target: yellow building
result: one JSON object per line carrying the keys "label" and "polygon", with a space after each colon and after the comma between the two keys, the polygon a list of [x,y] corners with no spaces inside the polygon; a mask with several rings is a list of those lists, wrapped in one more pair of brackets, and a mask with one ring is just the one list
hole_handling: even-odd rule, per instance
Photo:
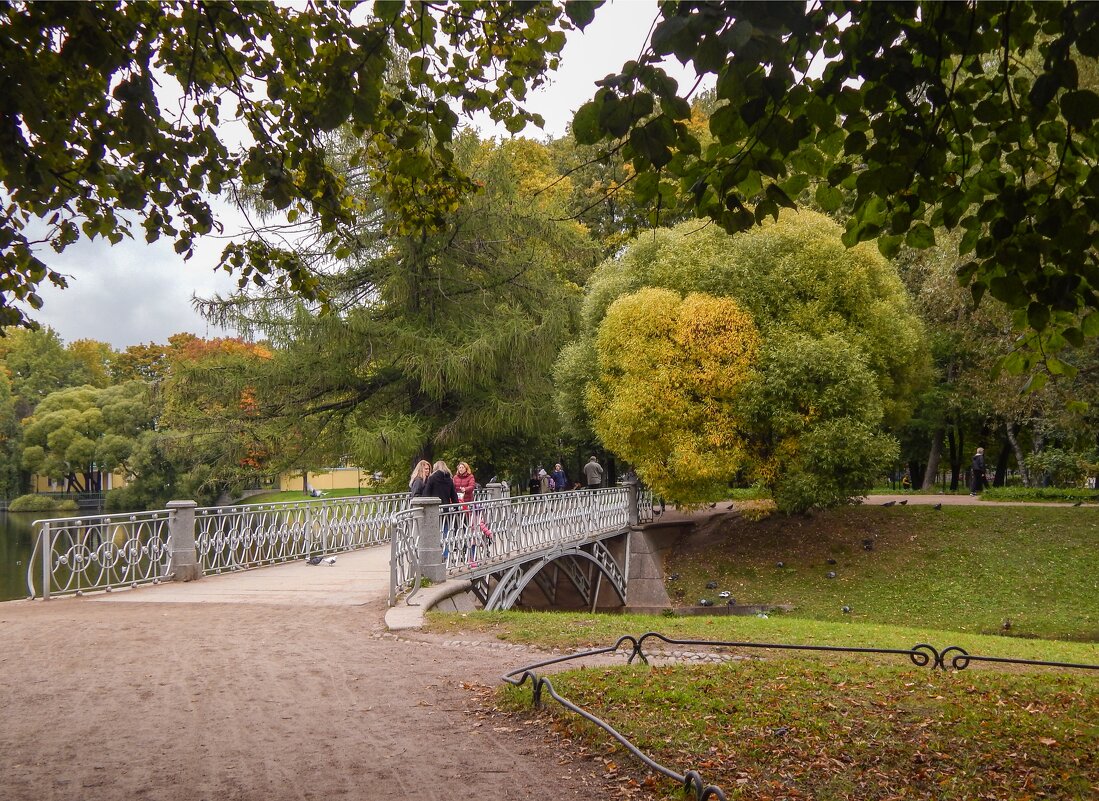
{"label": "yellow building", "polygon": [[[64,478],[57,479],[38,474],[32,474],[31,485],[33,493],[61,493],[69,491]],[[100,491],[105,492],[112,489],[119,489],[127,486],[128,482],[124,473],[120,469],[109,473],[101,471],[100,476],[101,486]]]}
{"label": "yellow building", "polygon": [[323,492],[339,489],[357,489],[368,490],[372,482],[372,472],[361,468],[353,467],[340,467],[308,473],[304,485],[302,471],[284,473],[280,475],[279,484],[280,491],[307,491],[311,489]]}

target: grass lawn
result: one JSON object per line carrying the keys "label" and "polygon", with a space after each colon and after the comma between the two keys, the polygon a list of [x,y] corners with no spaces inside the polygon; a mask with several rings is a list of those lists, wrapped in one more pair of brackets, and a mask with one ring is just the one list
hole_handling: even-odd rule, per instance
{"label": "grass lawn", "polygon": [[[251,496],[240,502],[243,504],[276,503],[316,499],[301,490],[297,491],[277,491]],[[342,488],[342,489],[323,490],[325,498],[344,497],[375,494],[364,488]]]}
{"label": "grass lawn", "polygon": [[[913,666],[900,657],[802,653],[731,648],[735,661],[719,665],[589,667],[553,675],[556,690],[608,722],[660,763],[680,773],[694,768],[731,798],[851,801],[866,799],[1094,799],[1099,791],[1099,673],[973,664],[962,672],[944,672]],[[717,515],[670,551],[665,563],[669,591],[687,605],[729,589],[740,604],[793,604],[793,611],[764,618],[728,616],[678,617],[575,613],[500,612],[428,616],[428,628],[437,632],[479,631],[504,640],[565,649],[613,644],[620,635],[658,631],[672,638],[902,648],[926,642],[939,649],[955,644],[974,654],[1099,665],[1099,516],[1094,509],[1025,507],[900,507],[860,506],[805,518],[770,517],[755,523],[733,514]],[[606,777],[619,780],[624,798],[643,789],[660,797],[683,798],[678,787],[651,774],[602,731],[549,701],[550,723],[603,761]],[[500,690],[502,708],[530,710],[530,685]]]}
{"label": "grass lawn", "polygon": [[[804,518],[776,515],[755,523],[731,514],[711,519],[698,533],[673,550],[664,564],[668,574],[679,574],[678,581],[668,582],[669,592],[677,602],[690,606],[707,597],[722,604],[716,593],[727,589],[740,604],[794,604],[793,615],[840,623],[867,622],[925,626],[966,633],[1005,633],[1016,636],[1099,641],[1099,513],[1087,508],[999,507],[903,507],[857,506]],[[708,581],[717,581],[717,590],[706,590]]]}
{"label": "grass lawn", "polygon": [[[1099,764],[1094,757],[1099,738],[1099,683],[1094,676],[976,672],[943,673],[914,667],[826,665],[817,660],[775,658],[709,666],[643,667],[577,670],[551,677],[556,691],[603,719],[656,761],[677,773],[697,769],[706,783],[721,787],[730,799],[815,799],[819,801],[1011,799],[1094,799],[1099,791]],[[618,778],[627,789],[642,786],[663,798],[684,798],[678,785],[649,773],[605,733],[547,698],[546,714],[602,759],[607,778]],[[530,709],[530,684],[501,691],[501,706],[511,710]]]}

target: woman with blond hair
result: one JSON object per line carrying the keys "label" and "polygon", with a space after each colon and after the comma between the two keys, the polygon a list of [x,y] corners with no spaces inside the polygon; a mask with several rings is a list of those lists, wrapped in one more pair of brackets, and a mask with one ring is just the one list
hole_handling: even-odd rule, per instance
{"label": "woman with blond hair", "polygon": [[425,460],[420,460],[414,468],[411,474],[409,482],[409,497],[410,499],[422,496],[425,490],[427,480],[431,472],[431,466],[429,462]]}

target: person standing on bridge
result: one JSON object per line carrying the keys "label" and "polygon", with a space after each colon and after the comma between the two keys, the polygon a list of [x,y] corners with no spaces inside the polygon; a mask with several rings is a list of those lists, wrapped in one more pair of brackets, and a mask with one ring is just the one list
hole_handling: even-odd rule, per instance
{"label": "person standing on bridge", "polygon": [[588,489],[598,489],[602,484],[603,472],[603,468],[598,462],[596,456],[592,455],[587,464],[584,465],[583,470],[585,476]]}
{"label": "person standing on bridge", "polygon": [[431,473],[431,464],[426,460],[420,460],[416,465],[411,474],[409,482],[409,500],[424,495],[427,480]]}
{"label": "person standing on bridge", "polygon": [[562,465],[558,463],[556,463],[552,474],[552,478],[554,483],[554,491],[559,492],[564,491],[568,489],[568,480]]}
{"label": "person standing on bridge", "polygon": [[[450,470],[444,461],[440,460],[433,464],[433,471],[427,479],[424,492],[424,497],[437,497],[442,504],[457,504],[458,500],[453,479]],[[442,535],[443,559],[445,563],[449,555],[449,539],[448,534],[452,527],[451,522],[453,514],[448,512],[442,515]]]}

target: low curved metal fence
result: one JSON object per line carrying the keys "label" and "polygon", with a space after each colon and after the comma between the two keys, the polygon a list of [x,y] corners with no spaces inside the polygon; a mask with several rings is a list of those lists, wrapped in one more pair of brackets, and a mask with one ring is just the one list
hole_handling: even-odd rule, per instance
{"label": "low curved metal fence", "polygon": [[705,782],[699,770],[687,769],[681,773],[663,765],[642,751],[624,735],[595,715],[559,694],[549,679],[536,673],[538,669],[599,655],[616,653],[625,645],[631,647],[627,663],[632,664],[635,658],[649,664],[643,648],[647,640],[658,640],[668,645],[821,652],[906,656],[915,666],[946,670],[965,670],[974,662],[978,662],[1099,671],[1099,665],[986,656],[973,654],[958,646],[950,646],[941,650],[923,642],[906,649],[745,642],[741,641],[685,640],[670,638],[657,632],[648,632],[637,637],[625,634],[613,645],[560,656],[515,669],[504,675],[501,680],[517,687],[531,681],[533,706],[542,707],[543,694],[547,694],[563,707],[587,720],[608,734],[651,770],[681,785],[684,793],[693,792],[697,801],[714,798],[726,801],[727,796],[721,788]]}

